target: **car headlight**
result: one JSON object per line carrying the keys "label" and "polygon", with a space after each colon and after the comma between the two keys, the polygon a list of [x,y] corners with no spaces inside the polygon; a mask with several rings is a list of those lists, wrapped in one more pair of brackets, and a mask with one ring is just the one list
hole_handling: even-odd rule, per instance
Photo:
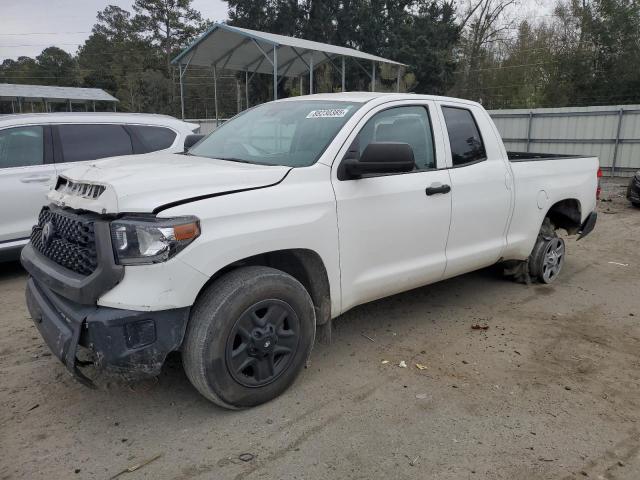
{"label": "car headlight", "polygon": [[111,221],[111,228],[112,244],[117,264],[130,265],[150,264],[164,262],[178,253],[199,236],[200,232],[199,220],[195,217],[189,216],[172,218],[138,217],[133,216]]}

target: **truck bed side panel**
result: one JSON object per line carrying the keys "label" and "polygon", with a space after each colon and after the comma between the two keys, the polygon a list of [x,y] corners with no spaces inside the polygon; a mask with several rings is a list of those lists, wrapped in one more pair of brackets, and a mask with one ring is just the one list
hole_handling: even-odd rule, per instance
{"label": "truck bed side panel", "polygon": [[504,260],[515,259],[524,260],[530,254],[545,216],[551,207],[557,202],[568,199],[574,199],[579,202],[581,209],[581,222],[596,208],[597,172],[599,165],[597,157],[573,157],[569,158],[529,161],[511,162],[514,177],[515,199],[514,211],[507,235],[507,248],[504,254]]}

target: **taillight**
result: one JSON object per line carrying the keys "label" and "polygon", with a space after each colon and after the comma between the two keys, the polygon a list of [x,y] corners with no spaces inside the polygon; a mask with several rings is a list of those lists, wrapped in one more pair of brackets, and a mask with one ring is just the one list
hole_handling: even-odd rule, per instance
{"label": "taillight", "polygon": [[596,199],[598,200],[600,199],[601,189],[601,180],[600,180],[603,175],[602,169],[600,168],[598,168],[597,173],[597,180]]}

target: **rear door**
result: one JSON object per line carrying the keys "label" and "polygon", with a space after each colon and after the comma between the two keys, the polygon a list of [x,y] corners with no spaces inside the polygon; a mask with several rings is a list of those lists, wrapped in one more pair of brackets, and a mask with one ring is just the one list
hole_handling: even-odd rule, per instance
{"label": "rear door", "polygon": [[480,108],[463,104],[443,102],[440,107],[449,155],[452,202],[451,226],[446,250],[447,262],[445,277],[450,277],[488,266],[498,261],[506,245],[506,235],[508,223],[512,208],[513,196],[511,174],[502,151],[499,147],[501,140],[497,138],[488,117]]}
{"label": "rear door", "polygon": [[[435,105],[427,100],[406,102],[392,102],[375,108],[365,116],[360,125],[347,141],[334,165],[333,184],[337,202],[342,294],[342,311],[362,303],[436,281],[442,278],[446,263],[445,251],[451,211],[451,197],[443,186],[449,184],[449,174],[444,161],[444,144],[438,122],[433,122]],[[416,164],[413,172],[385,175],[368,175],[358,179],[339,180],[337,172],[349,145],[356,145],[360,153],[373,141],[409,143],[413,150]]]}
{"label": "rear door", "polygon": [[52,160],[51,131],[49,126],[36,125],[10,127],[0,130],[0,248],[12,242],[28,239],[31,229],[36,222],[38,213],[47,200],[46,195],[56,176],[56,169]]}

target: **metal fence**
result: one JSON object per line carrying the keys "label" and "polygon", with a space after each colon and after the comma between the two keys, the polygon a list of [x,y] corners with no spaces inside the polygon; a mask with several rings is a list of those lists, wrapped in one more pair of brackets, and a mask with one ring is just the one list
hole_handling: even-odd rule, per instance
{"label": "metal fence", "polygon": [[200,126],[199,131],[200,134],[208,134],[214,130],[223,123],[229,119],[185,119],[184,122],[195,123]]}
{"label": "metal fence", "polygon": [[612,176],[629,176],[640,169],[640,105],[551,108],[525,110],[495,110],[489,111],[505,143],[507,149],[513,151],[572,154],[599,157],[601,168]]}

